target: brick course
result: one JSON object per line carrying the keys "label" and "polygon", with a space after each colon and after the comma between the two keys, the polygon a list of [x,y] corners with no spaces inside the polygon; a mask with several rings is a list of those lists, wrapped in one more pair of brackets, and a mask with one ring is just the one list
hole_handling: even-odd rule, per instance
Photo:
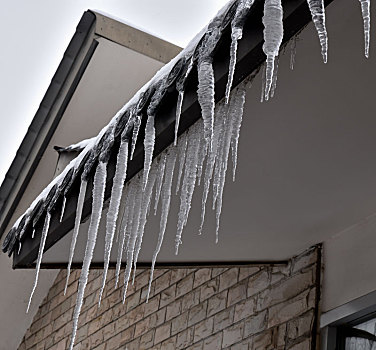
{"label": "brick course", "polygon": [[[317,265],[319,248],[315,247],[288,261],[286,265],[267,265],[257,266],[212,268],[156,269],[149,302],[145,303],[150,270],[141,270],[137,272],[134,285],[129,287],[125,305],[121,299],[121,287],[115,289],[115,271],[110,269],[106,287],[100,308],[98,304],[98,293],[101,284],[102,270],[91,270],[80,318],[76,341],[75,350],[151,349],[155,350],[184,349],[210,350],[223,349],[229,350],[258,349],[311,349],[315,333],[313,329],[317,312],[317,272],[322,267]],[[69,344],[72,327],[72,316],[76,298],[79,270],[72,271],[66,296],[63,294],[66,275],[66,270],[61,270],[35,317],[18,350],[33,350],[66,349]]]}

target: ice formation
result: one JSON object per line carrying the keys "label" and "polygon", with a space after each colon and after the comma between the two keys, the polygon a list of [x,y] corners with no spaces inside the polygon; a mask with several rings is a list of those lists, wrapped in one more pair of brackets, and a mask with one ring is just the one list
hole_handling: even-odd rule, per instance
{"label": "ice formation", "polygon": [[100,221],[102,214],[103,204],[107,170],[107,163],[100,161],[98,165],[94,176],[92,198],[93,196],[92,211],[88,232],[88,235],[84,258],[78,287],[76,303],[73,315],[73,328],[69,350],[73,349],[75,339],[78,325],[78,320],[83,302],[84,293],[87,284],[90,266],[96,242],[97,234]]}
{"label": "ice formation", "polygon": [[290,69],[293,70],[294,70],[295,60],[296,56],[297,44],[297,38],[298,37],[294,36],[291,41],[291,46],[290,51],[291,49],[290,58]]}
{"label": "ice formation", "polygon": [[[30,234],[34,237],[35,227],[39,219],[45,217],[37,259],[36,276],[28,305],[28,311],[37,285],[41,262],[52,213],[58,200],[62,198],[60,221],[63,220],[66,201],[71,187],[81,180],[69,258],[65,294],[67,287],[85,200],[87,186],[95,169],[92,196],[92,207],[86,247],[73,319],[73,328],[70,349],[73,348],[79,317],[103,208],[108,162],[112,153],[117,152],[117,159],[107,214],[104,257],[104,270],[99,298],[99,304],[103,295],[115,233],[118,238],[115,287],[118,286],[122,262],[126,261],[124,276],[123,303],[125,299],[132,271],[135,273],[150,207],[156,213],[160,201],[161,214],[156,247],[153,254],[147,298],[149,298],[155,265],[163,242],[170,210],[172,186],[175,167],[178,168],[176,191],[180,199],[175,241],[176,254],[182,241],[183,230],[188,221],[194,190],[203,180],[201,220],[199,234],[203,231],[207,201],[211,190],[213,198],[212,206],[216,217],[216,242],[218,238],[227,168],[230,154],[233,162],[232,177],[234,181],[237,165],[238,147],[247,83],[243,82],[233,89],[238,43],[243,34],[243,27],[255,0],[232,0],[220,11],[215,19],[195,37],[185,50],[163,68],[118,112],[107,126],[102,129],[98,136],[67,148],[81,150],[80,154],[56,177],[34,201],[24,215],[18,219],[3,242],[3,250],[10,253],[21,248],[24,234]],[[273,97],[276,88],[279,52],[283,36],[283,12],[281,0],[265,0],[263,21],[264,27],[264,41],[263,50],[267,57],[262,76],[262,101]],[[157,113],[162,100],[167,91],[174,91],[177,100],[173,143],[154,160],[155,124],[163,113]],[[225,29],[231,27],[230,63],[224,99],[215,104],[215,78],[213,66],[216,48]],[[197,99],[201,109],[202,118],[178,136],[180,120],[189,112],[182,110],[186,86],[197,78],[188,79],[194,67],[198,71]],[[323,0],[307,0],[320,41],[323,59],[327,61],[327,38]],[[125,183],[127,176],[128,159],[133,159],[141,126],[146,122],[144,137],[144,168]],[[370,0],[360,0],[364,25],[365,55],[369,56],[370,24]],[[291,70],[294,66],[297,37],[293,37],[291,49]]]}
{"label": "ice formation", "polygon": [[364,30],[365,50],[365,55],[367,59],[369,56],[370,34],[370,0],[359,0],[361,5],[361,9],[364,26]]}
{"label": "ice formation", "polygon": [[264,15],[262,20],[264,25],[264,39],[263,50],[267,58],[266,57],[265,90],[264,95],[266,100],[268,100],[270,92],[272,86],[274,69],[275,58],[278,56],[280,47],[283,37],[283,11],[282,7],[281,0],[265,0],[264,11]]}
{"label": "ice formation", "polygon": [[325,17],[324,0],[307,0],[308,4],[312,17],[315,26],[318,34],[321,47],[322,56],[323,56],[324,63],[327,63],[328,40],[327,36],[327,32],[325,22]]}
{"label": "ice formation", "polygon": [[33,285],[26,312],[28,313],[31,304],[32,298],[36,288],[38,281],[40,269],[41,262],[47,236],[47,235],[49,228],[51,216],[50,212],[47,212],[46,215],[44,225],[43,227],[41,240],[39,248],[37,261],[36,266],[36,273],[35,280]]}
{"label": "ice formation", "polygon": [[117,160],[116,169],[114,177],[113,184],[111,192],[111,197],[109,207],[107,214],[106,229],[105,243],[104,260],[104,268],[103,275],[102,284],[99,296],[99,304],[100,304],[105,285],[110,259],[117,218],[125,180],[127,172],[128,152],[128,145],[129,147],[128,139],[122,139],[119,149]]}
{"label": "ice formation", "polygon": [[66,204],[66,195],[65,197],[64,195],[63,200],[62,206],[61,213],[59,221],[62,222],[63,217],[64,215]]}

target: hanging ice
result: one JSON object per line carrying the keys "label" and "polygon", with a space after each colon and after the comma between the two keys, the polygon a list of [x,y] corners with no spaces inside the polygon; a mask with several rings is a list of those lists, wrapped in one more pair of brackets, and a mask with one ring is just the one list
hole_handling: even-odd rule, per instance
{"label": "hanging ice", "polygon": [[203,123],[204,125],[204,137],[206,143],[209,147],[210,150],[212,146],[212,139],[214,120],[214,110],[215,106],[214,95],[214,73],[213,69],[212,62],[207,60],[204,60],[199,64],[198,69],[198,100],[201,107]]}
{"label": "hanging ice", "polygon": [[127,291],[129,281],[131,273],[135,247],[137,236],[140,218],[143,192],[139,188],[143,186],[141,179],[137,178],[136,183],[133,185],[136,186],[136,195],[134,201],[134,209],[132,223],[131,231],[128,242],[127,249],[127,262],[124,279],[123,302],[124,304]]}
{"label": "hanging ice", "polygon": [[237,54],[238,41],[242,38],[244,21],[248,13],[254,2],[254,0],[241,0],[236,10],[234,18],[232,22],[231,42],[230,53],[230,59],[228,79],[227,86],[226,84],[225,103],[227,104],[229,100],[230,94],[232,88],[233,80],[235,69]]}
{"label": "hanging ice", "polygon": [[297,43],[297,38],[295,35],[292,39],[291,43],[291,47],[290,64],[290,69],[292,70],[294,69],[296,53]]}
{"label": "hanging ice", "polygon": [[207,151],[208,147],[206,143],[200,147],[198,157],[199,161],[197,169],[197,180],[199,186],[201,184],[201,180],[202,174],[203,166],[207,153]]}
{"label": "hanging ice", "polygon": [[[150,205],[152,195],[154,186],[156,180],[157,172],[157,165],[153,164],[151,168],[147,184],[144,192],[143,193],[141,208],[140,207],[139,222],[137,236],[134,253],[133,263],[134,267],[133,282],[134,283],[137,262],[138,258],[141,248],[143,237],[144,232],[147,219],[148,208]],[[164,157],[162,157],[161,161]]]}
{"label": "hanging ice", "polygon": [[200,225],[199,234],[202,234],[203,224],[204,224],[205,216],[206,204],[209,192],[211,180],[212,178],[215,164],[217,153],[219,143],[222,138],[223,130],[224,130],[225,112],[226,109],[222,101],[216,106],[214,126],[213,145],[212,151],[209,153],[206,165],[205,173],[204,178],[204,186],[202,200],[201,225]]}
{"label": "hanging ice", "polygon": [[166,153],[165,153],[161,155],[161,159],[160,159],[158,167],[158,171],[156,181],[156,192],[154,210],[154,215],[156,215],[162,186],[164,175],[166,163]]}
{"label": "hanging ice", "polygon": [[104,263],[104,268],[103,275],[102,284],[99,296],[99,304],[100,306],[102,295],[104,290],[108,269],[112,247],[114,235],[116,227],[116,223],[118,216],[119,207],[127,172],[128,152],[128,139],[124,140],[122,138],[117,157],[117,162],[116,167],[111,194],[109,208],[107,213],[106,230],[105,240]]}
{"label": "hanging ice", "polygon": [[82,268],[78,287],[76,303],[73,315],[73,329],[69,349],[72,350],[73,348],[77,330],[79,317],[83,301],[84,294],[88,279],[89,271],[90,266],[96,242],[98,229],[102,214],[106,177],[106,172],[107,164],[101,161],[100,161],[96,169],[93,184],[93,190],[92,194],[93,198],[92,206],[92,210],[88,232],[88,236]]}
{"label": "hanging ice", "polygon": [[262,70],[262,78],[261,78],[262,80],[261,85],[262,83],[261,92],[261,96],[260,101],[261,103],[264,102],[265,89],[266,83],[266,64],[264,64]]}
{"label": "hanging ice", "polygon": [[126,196],[124,209],[121,222],[120,230],[121,238],[119,243],[118,250],[116,269],[116,273],[115,288],[116,288],[118,284],[121,266],[123,252],[124,250],[125,241],[129,241],[130,232],[132,228],[132,222],[135,203],[134,204],[134,199],[136,192],[137,188],[135,186],[135,182],[133,179],[130,184],[126,190]]}
{"label": "hanging ice", "polygon": [[187,141],[188,143],[187,133],[185,133],[180,137],[178,146],[179,150],[179,169],[177,183],[176,189],[176,193],[177,195],[180,188],[181,180],[185,162],[186,157]]}
{"label": "hanging ice", "polygon": [[279,62],[279,58],[277,57],[275,61],[273,76],[272,87],[271,86],[270,97],[273,98],[274,96],[274,95],[277,85],[278,72]]}
{"label": "hanging ice", "polygon": [[41,262],[47,236],[47,235],[49,228],[51,216],[50,212],[47,212],[45,219],[39,248],[37,261],[36,266],[36,273],[34,282],[31,294],[29,300],[26,313],[27,312],[28,313],[31,304],[32,298],[36,288],[38,281]]}
{"label": "hanging ice", "polygon": [[145,129],[144,148],[144,161],[143,180],[143,184],[142,188],[144,192],[147,182],[152,161],[153,157],[155,138],[154,115],[149,115],[147,121]]}
{"label": "hanging ice", "polygon": [[246,87],[244,84],[239,86],[239,88],[234,92],[235,96],[235,100],[233,110],[230,114],[232,120],[231,122],[233,126],[232,128],[231,143],[232,156],[233,166],[233,181],[235,181],[236,170],[237,166],[237,162],[238,144],[243,113],[246,94]]}
{"label": "hanging ice", "polygon": [[79,230],[82,214],[83,207],[85,198],[87,185],[87,181],[82,177],[80,187],[77,205],[76,210],[75,222],[73,232],[71,244],[70,249],[68,266],[67,267],[67,274],[64,292],[65,296],[66,292],[69,280],[71,268],[71,266],[73,258]]}
{"label": "hanging ice", "polygon": [[64,194],[63,200],[61,212],[59,223],[60,221],[61,223],[64,215],[66,203],[66,197]]}
{"label": "hanging ice", "polygon": [[324,0],[307,0],[308,5],[310,10],[315,27],[318,34],[321,47],[321,52],[323,57],[324,63],[327,63],[328,40],[325,21],[325,17]]}
{"label": "hanging ice", "polygon": [[264,25],[264,38],[263,51],[267,57],[266,62],[266,75],[265,94],[265,100],[268,100],[270,92],[272,85],[274,68],[274,64],[275,58],[279,53],[279,49],[282,42],[283,34],[283,11],[281,3],[281,0],[265,0],[264,9],[264,15],[262,20]]}
{"label": "hanging ice", "polygon": [[171,148],[168,153],[167,157],[164,182],[162,189],[162,199],[161,197],[162,206],[160,224],[160,228],[157,245],[155,250],[153,254],[147,296],[147,301],[149,300],[151,285],[153,278],[154,269],[156,261],[158,255],[162,245],[168,217],[170,207],[172,182],[176,160],[177,154],[176,148]]}
{"label": "hanging ice", "polygon": [[181,243],[181,238],[183,229],[186,224],[191,206],[191,202],[196,181],[197,174],[198,158],[198,152],[200,145],[200,138],[202,130],[202,122],[198,121],[192,128],[189,132],[188,141],[189,141],[187,149],[186,161],[184,174],[180,197],[181,202],[179,211],[178,216],[178,220],[177,231],[175,241],[175,254],[178,254],[178,248]]}
{"label": "hanging ice", "polygon": [[134,159],[133,158],[134,153],[138,137],[139,130],[141,125],[141,117],[136,115],[133,126],[133,130],[131,146],[130,160]]}
{"label": "hanging ice", "polygon": [[177,146],[178,131],[182,109],[183,102],[184,98],[184,90],[186,81],[193,67],[193,56],[190,60],[187,68],[184,75],[177,81],[176,86],[176,87],[178,91],[178,97],[176,110],[176,114],[175,131],[174,146]]}
{"label": "hanging ice", "polygon": [[359,0],[361,5],[362,16],[364,25],[364,30],[365,50],[365,55],[367,59],[369,56],[370,34],[370,0]]}

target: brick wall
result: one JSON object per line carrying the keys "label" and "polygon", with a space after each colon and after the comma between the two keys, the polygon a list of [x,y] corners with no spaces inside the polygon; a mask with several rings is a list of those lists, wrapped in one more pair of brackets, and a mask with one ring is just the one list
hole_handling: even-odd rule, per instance
{"label": "brick wall", "polygon": [[[149,274],[149,270],[138,270],[134,286],[131,286],[125,304],[121,303],[121,288],[114,289],[114,270],[109,271],[109,278],[100,309],[97,304],[102,270],[91,270],[87,287],[76,340],[75,350],[150,349],[187,349],[191,350],[224,349],[280,349],[305,350],[314,348],[318,299],[317,281],[320,269],[320,249],[316,247],[291,260],[287,265],[216,268],[180,269],[162,269],[156,270],[149,303],[145,303]],[[66,349],[69,343],[72,326],[71,322],[76,296],[79,274],[78,270],[74,271],[71,277],[67,295],[63,295],[66,271],[62,270],[41,306],[30,328],[25,335],[19,349],[52,349],[57,350]]]}

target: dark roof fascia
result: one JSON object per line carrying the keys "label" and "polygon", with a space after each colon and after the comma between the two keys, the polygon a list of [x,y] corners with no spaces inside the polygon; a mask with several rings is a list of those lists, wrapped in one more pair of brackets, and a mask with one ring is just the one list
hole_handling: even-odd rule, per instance
{"label": "dark roof fascia", "polygon": [[49,142],[66,108],[94,51],[97,44],[93,39],[96,19],[93,13],[86,11],[83,15],[56,71],[48,88],[23,140],[9,169],[0,188],[0,239],[4,232]]}
{"label": "dark roof fascia", "polygon": [[[243,32],[243,39],[239,41],[237,61],[233,87],[237,86],[241,82],[248,76],[260,68],[265,60],[265,56],[262,50],[263,40],[263,26],[262,22],[263,6],[263,0],[256,0],[249,17],[245,24]],[[155,118],[156,140],[154,152],[154,158],[173,142],[174,134],[177,91],[173,88],[166,95],[162,102]],[[76,180],[68,198],[63,221],[59,221],[59,209],[52,212],[50,227],[45,246],[46,251],[69,232],[74,227],[75,213],[78,196],[80,175]],[[287,43],[290,39],[311,21],[311,17],[306,0],[283,0],[284,14],[284,33],[283,44]],[[230,28],[227,28],[223,34],[214,57],[213,66],[215,74],[215,96],[217,103],[224,97],[228,74],[230,38]],[[197,71],[193,70],[187,82],[179,129],[180,135],[201,117],[201,111],[197,97]],[[22,252],[13,255],[13,268],[28,268],[33,267],[38,254],[39,245],[43,223],[42,217],[36,227],[35,238],[31,240],[31,232],[25,232]],[[127,180],[128,181],[143,168],[143,145],[140,141],[137,145],[133,160],[129,162]],[[105,200],[110,197],[113,177],[115,172],[116,160],[116,152],[112,152],[111,158],[108,164]],[[91,214],[91,203],[92,181],[89,181],[82,214],[83,221]],[[143,120],[138,140],[142,140],[144,135],[142,131],[147,120]],[[56,209],[61,205],[62,197],[57,202]],[[325,0],[326,6],[334,0]],[[113,149],[117,149],[118,145],[114,145]],[[49,267],[53,266],[50,262]],[[30,226],[26,231],[30,230]]]}

